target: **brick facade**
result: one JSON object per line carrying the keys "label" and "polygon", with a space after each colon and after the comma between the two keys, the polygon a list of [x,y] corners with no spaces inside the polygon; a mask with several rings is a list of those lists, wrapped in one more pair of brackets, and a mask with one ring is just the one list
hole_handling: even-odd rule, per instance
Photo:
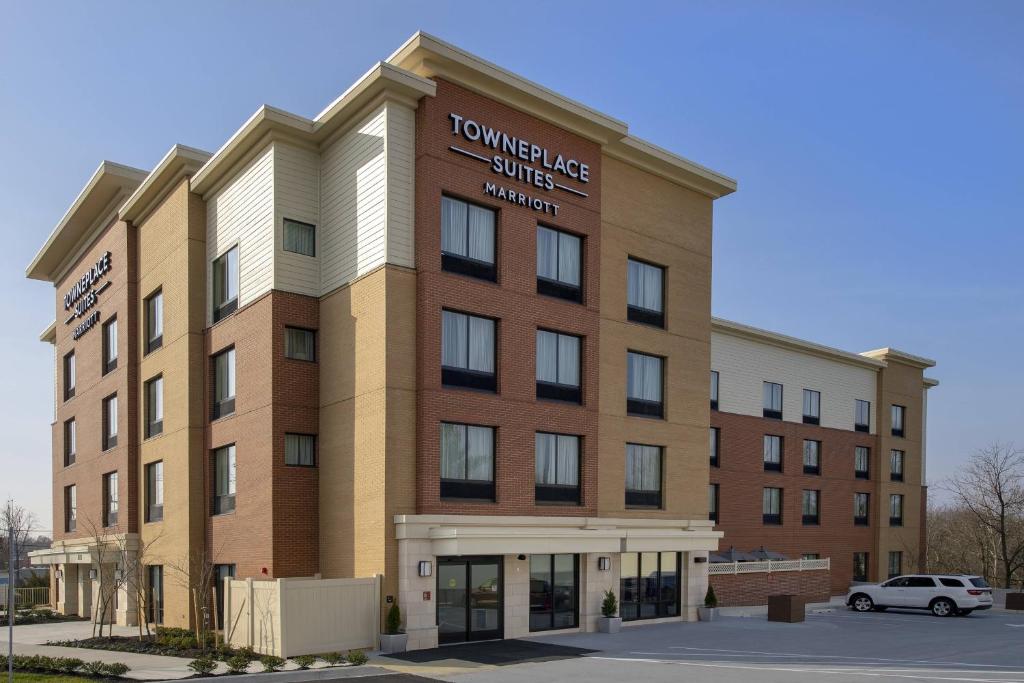
{"label": "brick facade", "polygon": [[714,588],[719,607],[759,606],[766,605],[770,595],[802,595],[807,602],[819,603],[828,602],[833,591],[833,583],[828,570],[806,571],[709,575],[709,585]]}

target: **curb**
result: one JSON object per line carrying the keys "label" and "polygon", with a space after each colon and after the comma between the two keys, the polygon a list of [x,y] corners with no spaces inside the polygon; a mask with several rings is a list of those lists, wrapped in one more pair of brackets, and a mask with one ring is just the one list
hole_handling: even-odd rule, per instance
{"label": "curb", "polygon": [[248,674],[208,676],[188,680],[228,680],[234,683],[242,683],[304,681],[326,681],[373,676],[380,676],[391,672],[376,666],[369,665],[349,666],[322,667],[303,670],[299,669],[276,672],[246,673]]}

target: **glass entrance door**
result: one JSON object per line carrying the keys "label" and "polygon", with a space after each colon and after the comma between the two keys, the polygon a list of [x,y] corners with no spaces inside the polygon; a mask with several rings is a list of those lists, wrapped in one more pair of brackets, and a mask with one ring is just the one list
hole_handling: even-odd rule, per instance
{"label": "glass entrance door", "polygon": [[503,631],[502,614],[501,557],[484,557],[480,558],[442,558],[438,560],[437,612],[438,634],[439,644],[501,638]]}

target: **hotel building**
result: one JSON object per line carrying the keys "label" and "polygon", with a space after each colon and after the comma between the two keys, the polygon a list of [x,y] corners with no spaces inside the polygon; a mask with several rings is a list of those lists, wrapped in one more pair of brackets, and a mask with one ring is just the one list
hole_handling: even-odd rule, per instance
{"label": "hotel building", "polygon": [[[110,545],[142,555],[144,619],[183,627],[196,619],[189,591],[201,565],[212,565],[214,577],[381,577],[381,614],[397,600],[412,648],[558,629],[594,630],[604,590],[616,592],[626,620],[693,620],[707,588],[707,557],[721,546],[769,544],[776,550],[842,558],[836,586],[852,577],[853,552],[862,552],[865,577],[884,576],[886,553],[910,545],[918,558],[922,540],[925,360],[890,350],[853,355],[711,318],[712,202],[736,190],[736,181],[632,136],[623,123],[419,32],[312,119],[264,105],[214,154],[176,144],[150,172],[104,161],[29,266],[27,276],[55,284],[56,320],[41,336],[55,349],[54,544],[34,559],[56,566],[55,602],[62,612],[89,614],[100,577],[124,571]],[[821,489],[819,527],[797,525],[800,491],[816,485]],[[800,470],[801,439],[819,442],[819,475]],[[885,478],[881,452],[903,450],[904,480]],[[130,590],[117,597],[118,622],[131,624],[140,606]],[[763,490],[779,490],[777,520],[755,512]],[[760,461],[763,434],[778,436],[778,469]],[[801,390],[818,391],[818,423],[800,414]],[[868,492],[869,526],[854,524],[854,494]],[[882,513],[895,493],[903,496],[901,528]],[[855,446],[870,449],[867,480],[854,470]],[[903,406],[898,437],[889,406]],[[866,423],[858,423],[860,400],[868,403]],[[708,377],[719,377],[709,405]]]}

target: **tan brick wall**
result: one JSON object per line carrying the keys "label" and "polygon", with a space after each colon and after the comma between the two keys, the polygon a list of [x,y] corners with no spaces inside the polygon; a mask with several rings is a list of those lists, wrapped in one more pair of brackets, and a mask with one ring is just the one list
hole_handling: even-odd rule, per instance
{"label": "tan brick wall", "polygon": [[767,605],[768,597],[774,595],[799,595],[804,597],[807,602],[828,602],[831,596],[830,585],[835,583],[830,578],[828,570],[814,570],[814,571],[755,573],[732,575],[709,575],[709,583],[714,589],[720,607]]}

